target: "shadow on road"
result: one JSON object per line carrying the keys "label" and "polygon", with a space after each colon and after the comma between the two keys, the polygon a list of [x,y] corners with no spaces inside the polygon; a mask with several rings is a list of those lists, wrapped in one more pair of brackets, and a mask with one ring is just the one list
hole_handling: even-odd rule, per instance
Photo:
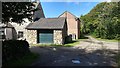
{"label": "shadow on road", "polygon": [[[37,53],[40,55],[40,56],[37,61],[33,62],[34,63],[30,65],[33,66],[117,66],[116,60],[114,59],[116,54],[117,54],[117,51],[105,50],[106,49],[102,50],[97,50],[90,52],[88,52],[84,49],[80,49],[69,47],[54,47],[56,46],[52,47],[47,47],[49,46],[44,47],[36,46],[37,47],[32,47],[31,50],[32,52]],[[72,63],[72,59],[78,59],[81,61],[79,62],[81,63],[77,64]]]}

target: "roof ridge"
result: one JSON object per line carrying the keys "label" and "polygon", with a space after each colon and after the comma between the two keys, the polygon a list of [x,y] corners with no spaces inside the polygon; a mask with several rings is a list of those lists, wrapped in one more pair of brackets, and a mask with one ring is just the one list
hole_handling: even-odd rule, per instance
{"label": "roof ridge", "polygon": [[58,18],[65,13],[67,13],[67,12],[71,14],[72,15],[77,18],[77,16],[76,16],[72,13],[69,11],[64,11],[63,13],[58,16]]}
{"label": "roof ridge", "polygon": [[53,18],[40,18],[43,19],[55,19],[66,18],[64,17],[59,17],[61,18],[55,17]]}
{"label": "roof ridge", "polygon": [[35,22],[37,23],[34,23],[26,27],[26,29],[46,29],[44,28],[49,29],[63,29],[63,27],[65,23],[65,18],[42,18],[37,21]]}

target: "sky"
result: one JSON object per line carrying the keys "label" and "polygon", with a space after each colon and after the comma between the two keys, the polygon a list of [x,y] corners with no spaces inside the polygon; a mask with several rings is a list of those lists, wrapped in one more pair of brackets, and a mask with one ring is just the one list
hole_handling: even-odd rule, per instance
{"label": "sky", "polygon": [[89,13],[91,9],[95,7],[98,3],[101,3],[99,2],[41,2],[42,7],[46,18],[48,18],[57,17],[63,13],[63,12],[68,11],[75,15],[75,16],[80,17],[82,15],[84,15],[88,13],[88,11]]}

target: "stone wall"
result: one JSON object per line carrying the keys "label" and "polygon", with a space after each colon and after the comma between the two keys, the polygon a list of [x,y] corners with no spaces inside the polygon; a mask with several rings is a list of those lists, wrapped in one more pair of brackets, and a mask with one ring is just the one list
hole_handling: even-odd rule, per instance
{"label": "stone wall", "polygon": [[37,30],[26,30],[25,32],[26,36],[25,34],[26,39],[29,43],[30,44],[37,44]]}
{"label": "stone wall", "polygon": [[54,44],[61,44],[62,45],[64,43],[62,34],[62,30],[54,30]]}
{"label": "stone wall", "polygon": [[[30,44],[37,44],[37,30],[26,30],[25,32],[26,36],[25,34],[26,39],[29,43]],[[64,44],[63,35],[63,31],[61,30],[56,30],[52,31],[54,32],[54,37],[53,41],[54,39],[54,44],[60,44],[60,45]]]}

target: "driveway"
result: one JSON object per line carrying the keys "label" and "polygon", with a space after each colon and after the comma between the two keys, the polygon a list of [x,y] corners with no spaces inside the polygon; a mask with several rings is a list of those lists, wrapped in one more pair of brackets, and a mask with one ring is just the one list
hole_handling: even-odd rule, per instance
{"label": "driveway", "polygon": [[89,38],[88,39],[80,41],[80,44],[79,44],[75,46],[74,47],[74,48],[85,49],[89,51],[92,51],[100,49],[114,50],[118,50],[119,46],[118,48],[119,43],[117,42],[111,42],[101,41],[94,38],[90,36],[85,36]]}
{"label": "driveway", "polygon": [[[80,41],[80,44],[78,45],[73,46],[75,47],[65,47],[61,46],[55,47],[56,46],[51,46],[47,47],[49,46],[44,47],[40,46],[35,46],[31,47],[31,50],[32,52],[40,54],[39,58],[29,66],[116,66],[117,64],[113,58],[117,53],[118,49],[118,43],[116,42],[109,42],[99,41],[95,39],[90,36],[88,36],[88,39]],[[77,60],[77,63],[73,62],[73,60]]]}
{"label": "driveway", "polygon": [[2,40],[0,38],[0,68],[2,65]]}

